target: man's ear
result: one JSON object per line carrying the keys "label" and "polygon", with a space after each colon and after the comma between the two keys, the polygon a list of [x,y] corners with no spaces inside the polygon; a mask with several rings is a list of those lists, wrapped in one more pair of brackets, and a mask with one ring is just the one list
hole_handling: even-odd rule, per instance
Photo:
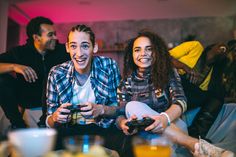
{"label": "man's ear", "polygon": [[40,36],[36,34],[32,34],[34,35],[32,36],[34,41],[40,41]]}
{"label": "man's ear", "polygon": [[65,44],[65,45],[67,53],[69,53],[69,45],[67,41]]}
{"label": "man's ear", "polygon": [[98,43],[97,45],[96,41],[93,49],[93,53],[97,53],[98,51]]}

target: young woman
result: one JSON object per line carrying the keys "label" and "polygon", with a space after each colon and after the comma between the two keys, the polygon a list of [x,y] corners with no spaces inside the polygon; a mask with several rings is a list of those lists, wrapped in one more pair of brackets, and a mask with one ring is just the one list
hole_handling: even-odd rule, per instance
{"label": "young woman", "polygon": [[118,117],[116,121],[118,127],[127,135],[135,134],[137,130],[129,132],[129,127],[125,124],[129,121],[135,119],[140,119],[143,117],[149,117],[155,120],[151,125],[146,127],[144,131],[148,132],[151,134],[156,134],[156,133],[165,135],[170,138],[173,142],[185,146],[196,155],[200,155],[219,156],[225,152],[223,149],[216,147],[201,139],[199,140],[189,136],[183,131],[186,131],[186,124],[181,120],[179,118],[186,109],[186,98],[183,91],[180,78],[176,71],[172,66],[167,46],[159,36],[151,32],[145,31],[141,31],[138,36],[129,41],[126,49],[125,62],[123,78],[118,88],[118,100],[120,105],[123,110],[123,114]]}

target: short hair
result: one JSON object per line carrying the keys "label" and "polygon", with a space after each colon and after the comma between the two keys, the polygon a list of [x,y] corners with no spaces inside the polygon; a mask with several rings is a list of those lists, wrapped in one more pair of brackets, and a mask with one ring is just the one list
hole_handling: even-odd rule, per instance
{"label": "short hair", "polygon": [[69,37],[70,32],[71,32],[75,32],[76,31],[80,32],[84,32],[90,35],[90,39],[92,43],[92,44],[94,48],[95,42],[95,35],[91,28],[83,24],[79,24],[81,25],[77,25],[73,27],[72,27],[69,33],[68,34],[67,39],[67,43],[69,41]]}
{"label": "short hair", "polygon": [[55,24],[49,19],[41,16],[37,16],[39,17],[36,17],[30,20],[28,24],[27,23],[26,32],[28,37],[28,41],[32,41],[33,43],[33,37],[32,37],[34,34],[41,35],[41,24],[47,24],[51,25]]}

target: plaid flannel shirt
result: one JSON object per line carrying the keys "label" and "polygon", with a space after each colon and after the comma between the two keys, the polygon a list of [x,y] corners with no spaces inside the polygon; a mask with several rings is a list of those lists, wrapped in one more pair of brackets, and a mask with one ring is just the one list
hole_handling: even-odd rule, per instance
{"label": "plaid flannel shirt", "polygon": [[[98,56],[94,56],[92,62],[90,82],[91,81],[92,88],[94,92],[96,100],[96,104],[100,104],[110,106],[117,106],[117,96],[116,91],[120,81],[120,72],[116,62],[109,58]],[[69,61],[62,64],[55,66],[50,70],[48,79],[47,88],[47,105],[48,109],[47,112],[50,116],[61,104],[66,103],[70,101],[73,95],[72,89],[72,84],[74,77],[74,66],[72,61]],[[115,119],[102,118],[95,122],[98,125],[104,128],[108,128]]]}

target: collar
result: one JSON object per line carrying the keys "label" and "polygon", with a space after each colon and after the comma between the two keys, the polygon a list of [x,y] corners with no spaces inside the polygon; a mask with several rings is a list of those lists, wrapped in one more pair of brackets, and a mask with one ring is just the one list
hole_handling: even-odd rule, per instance
{"label": "collar", "polygon": [[138,80],[150,80],[151,78],[151,70],[149,69],[145,70],[147,71],[141,72],[137,69],[133,74],[134,74],[134,78],[136,78]]}
{"label": "collar", "polygon": [[[66,78],[71,78],[71,80],[74,76],[75,70],[74,64],[72,60],[70,60],[68,64],[68,73],[66,74]],[[92,57],[92,63],[91,67],[90,76],[93,77],[93,70],[94,64],[95,64],[93,60],[94,60]]]}

